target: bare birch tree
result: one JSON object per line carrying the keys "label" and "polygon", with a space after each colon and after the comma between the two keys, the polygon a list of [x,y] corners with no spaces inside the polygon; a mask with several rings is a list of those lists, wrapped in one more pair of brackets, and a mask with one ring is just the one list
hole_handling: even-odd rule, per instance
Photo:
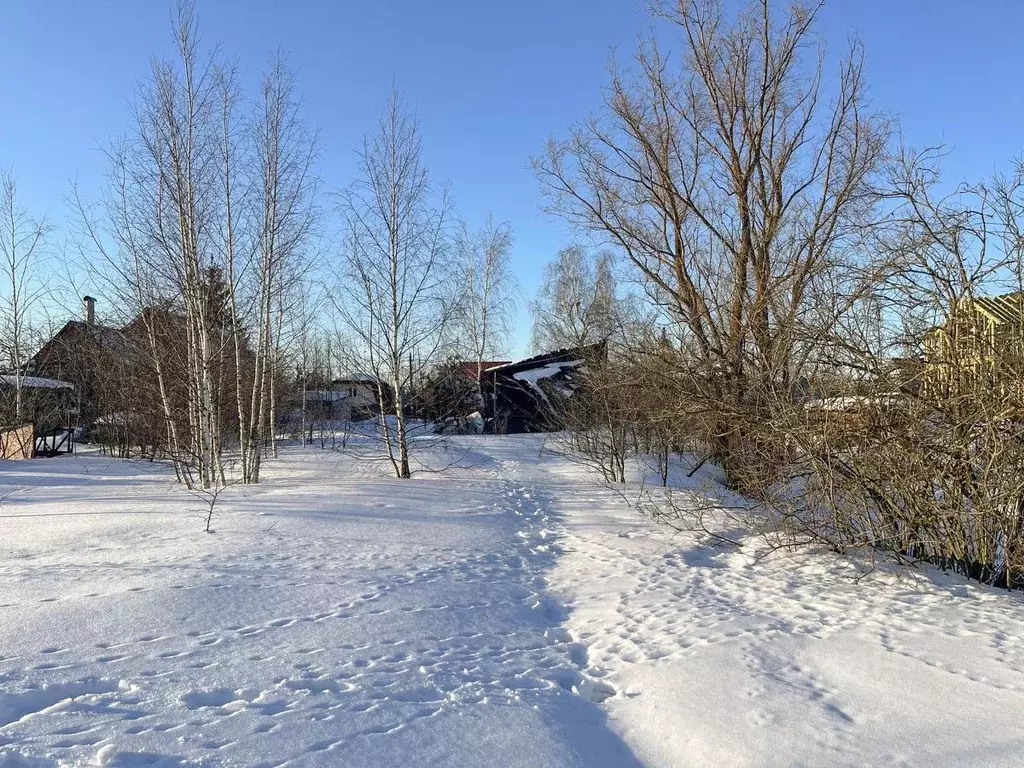
{"label": "bare birch tree", "polygon": [[175,16],[176,61],[153,61],[151,79],[139,89],[131,131],[108,151],[110,187],[99,210],[84,204],[76,194],[85,243],[102,257],[109,289],[122,300],[133,338],[144,339],[167,434],[167,449],[181,478],[191,487],[214,488],[225,483],[224,449],[238,441],[243,482],[257,482],[263,454],[274,449],[274,424],[284,317],[305,264],[306,245],[316,219],[316,138],[300,118],[292,77],[280,55],[274,58],[262,81],[259,101],[246,114],[236,71],[202,55],[194,6],[183,1]]}
{"label": "bare birch tree", "polygon": [[508,343],[516,300],[517,283],[511,268],[512,229],[507,222],[497,223],[489,216],[484,226],[477,232],[472,232],[463,224],[457,240],[457,249],[462,272],[463,292],[458,307],[455,329],[460,338],[460,345],[467,349],[476,367],[476,387],[482,404],[482,377],[484,361],[502,354]]}
{"label": "bare birch tree", "polygon": [[616,289],[610,253],[604,252],[592,254],[581,247],[574,245],[561,250],[552,262],[546,265],[543,278],[536,297],[530,306],[533,318],[532,345],[537,352],[567,347],[575,347],[597,343],[611,337],[619,328]]}
{"label": "bare birch tree", "polygon": [[[267,447],[276,452],[277,384],[281,368],[282,334],[289,308],[305,297],[296,295],[308,265],[307,250],[317,217],[315,199],[319,183],[312,167],[317,156],[317,138],[301,118],[292,75],[279,53],[263,76],[261,96],[249,128],[250,145],[254,161],[252,203],[254,256],[247,271],[240,275],[239,291],[248,297],[249,311],[243,315],[238,299],[234,301],[233,324],[238,329],[251,326],[255,342],[251,384],[246,396],[239,395],[239,439],[244,482],[258,482],[262,456]],[[237,368],[242,371],[241,330],[235,332]]]}
{"label": "bare birch tree", "polygon": [[33,310],[37,309],[47,290],[42,270],[46,258],[45,247],[49,227],[45,220],[32,217],[19,201],[16,178],[10,169],[0,169],[0,267],[4,276],[0,296],[0,327],[3,335],[1,340],[6,360],[14,377],[14,399],[11,416],[18,422],[25,419],[23,396],[23,367],[27,360]]}
{"label": "bare birch tree", "polygon": [[354,362],[377,380],[381,436],[390,463],[398,479],[410,477],[410,433],[407,415],[408,394],[427,366],[432,363],[445,338],[444,331],[454,313],[453,286],[448,231],[452,214],[446,192],[436,193],[422,158],[419,125],[396,89],[392,91],[375,131],[365,139],[360,155],[360,177],[342,196],[342,210],[346,225],[342,288],[336,302],[354,342]]}

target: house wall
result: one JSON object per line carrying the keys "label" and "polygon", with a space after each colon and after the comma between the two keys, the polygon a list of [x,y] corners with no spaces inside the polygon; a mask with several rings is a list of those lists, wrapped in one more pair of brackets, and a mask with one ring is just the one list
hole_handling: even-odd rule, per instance
{"label": "house wall", "polygon": [[1021,376],[1024,359],[1024,341],[1019,323],[995,321],[982,312],[959,310],[946,324],[928,333],[924,339],[925,364],[921,379],[921,392],[924,397],[934,400],[946,400],[992,393],[1006,395],[1024,396],[1024,381]]}
{"label": "house wall", "polygon": [[347,395],[344,401],[350,412],[348,418],[353,418],[360,411],[376,412],[379,408],[376,384],[365,382],[336,382],[334,387]]}
{"label": "house wall", "polygon": [[11,460],[31,459],[33,455],[34,447],[34,429],[32,424],[25,424],[0,430],[0,459]]}
{"label": "house wall", "polygon": [[[376,384],[362,381],[336,381],[331,383],[331,389],[326,391],[306,392],[306,419],[311,422],[317,420],[340,421],[352,421],[371,416],[379,413],[379,407]],[[287,418],[294,419],[294,414]]]}

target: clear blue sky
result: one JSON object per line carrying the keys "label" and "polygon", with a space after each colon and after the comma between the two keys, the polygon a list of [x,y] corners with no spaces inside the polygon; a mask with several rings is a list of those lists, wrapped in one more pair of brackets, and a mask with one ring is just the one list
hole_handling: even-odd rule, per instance
{"label": "clear blue sky", "polygon": [[[461,216],[478,225],[488,212],[511,222],[516,233],[515,264],[526,296],[533,295],[543,264],[572,234],[540,213],[542,198],[527,164],[549,135],[558,134],[598,106],[612,48],[625,59],[646,23],[641,4],[630,0],[434,0],[370,0],[197,0],[204,41],[220,43],[225,54],[238,60],[248,79],[254,83],[270,51],[281,46],[296,69],[308,119],[321,130],[324,154],[320,169],[327,189],[339,189],[352,179],[355,147],[372,124],[394,77],[421,117],[426,158],[436,179],[450,181]],[[104,165],[96,148],[125,129],[128,101],[137,82],[146,76],[151,55],[169,52],[170,3],[157,0],[0,0],[0,165],[15,167],[25,203],[62,229],[68,215],[64,200],[73,176],[88,196],[98,192]],[[868,77],[874,102],[900,116],[905,137],[916,146],[944,142],[953,150],[945,165],[952,177],[980,178],[1024,150],[1024,103],[1019,90],[1024,72],[1024,48],[1018,38],[1024,23],[1024,2],[1003,0],[966,3],[961,0],[833,0],[825,7],[820,28],[833,52],[843,46],[848,35],[857,34],[866,46]],[[515,351],[524,351],[528,334],[528,314],[521,312]]]}

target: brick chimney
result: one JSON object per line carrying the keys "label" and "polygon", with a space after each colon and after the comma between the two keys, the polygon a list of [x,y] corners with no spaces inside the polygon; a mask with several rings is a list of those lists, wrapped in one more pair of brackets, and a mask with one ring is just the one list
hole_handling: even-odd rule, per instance
{"label": "brick chimney", "polygon": [[85,309],[85,321],[89,326],[93,326],[95,323],[95,305],[96,299],[87,295],[82,297]]}

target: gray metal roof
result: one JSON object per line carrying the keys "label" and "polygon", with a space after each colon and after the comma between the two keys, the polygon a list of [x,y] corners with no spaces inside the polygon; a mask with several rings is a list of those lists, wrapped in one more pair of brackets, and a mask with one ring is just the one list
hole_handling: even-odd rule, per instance
{"label": "gray metal roof", "polygon": [[20,377],[20,384],[22,388],[48,389],[63,389],[74,390],[74,385],[68,382],[59,380],[32,376],[16,376],[12,374],[0,375],[0,386],[7,386],[14,387],[18,386],[18,380]]}

